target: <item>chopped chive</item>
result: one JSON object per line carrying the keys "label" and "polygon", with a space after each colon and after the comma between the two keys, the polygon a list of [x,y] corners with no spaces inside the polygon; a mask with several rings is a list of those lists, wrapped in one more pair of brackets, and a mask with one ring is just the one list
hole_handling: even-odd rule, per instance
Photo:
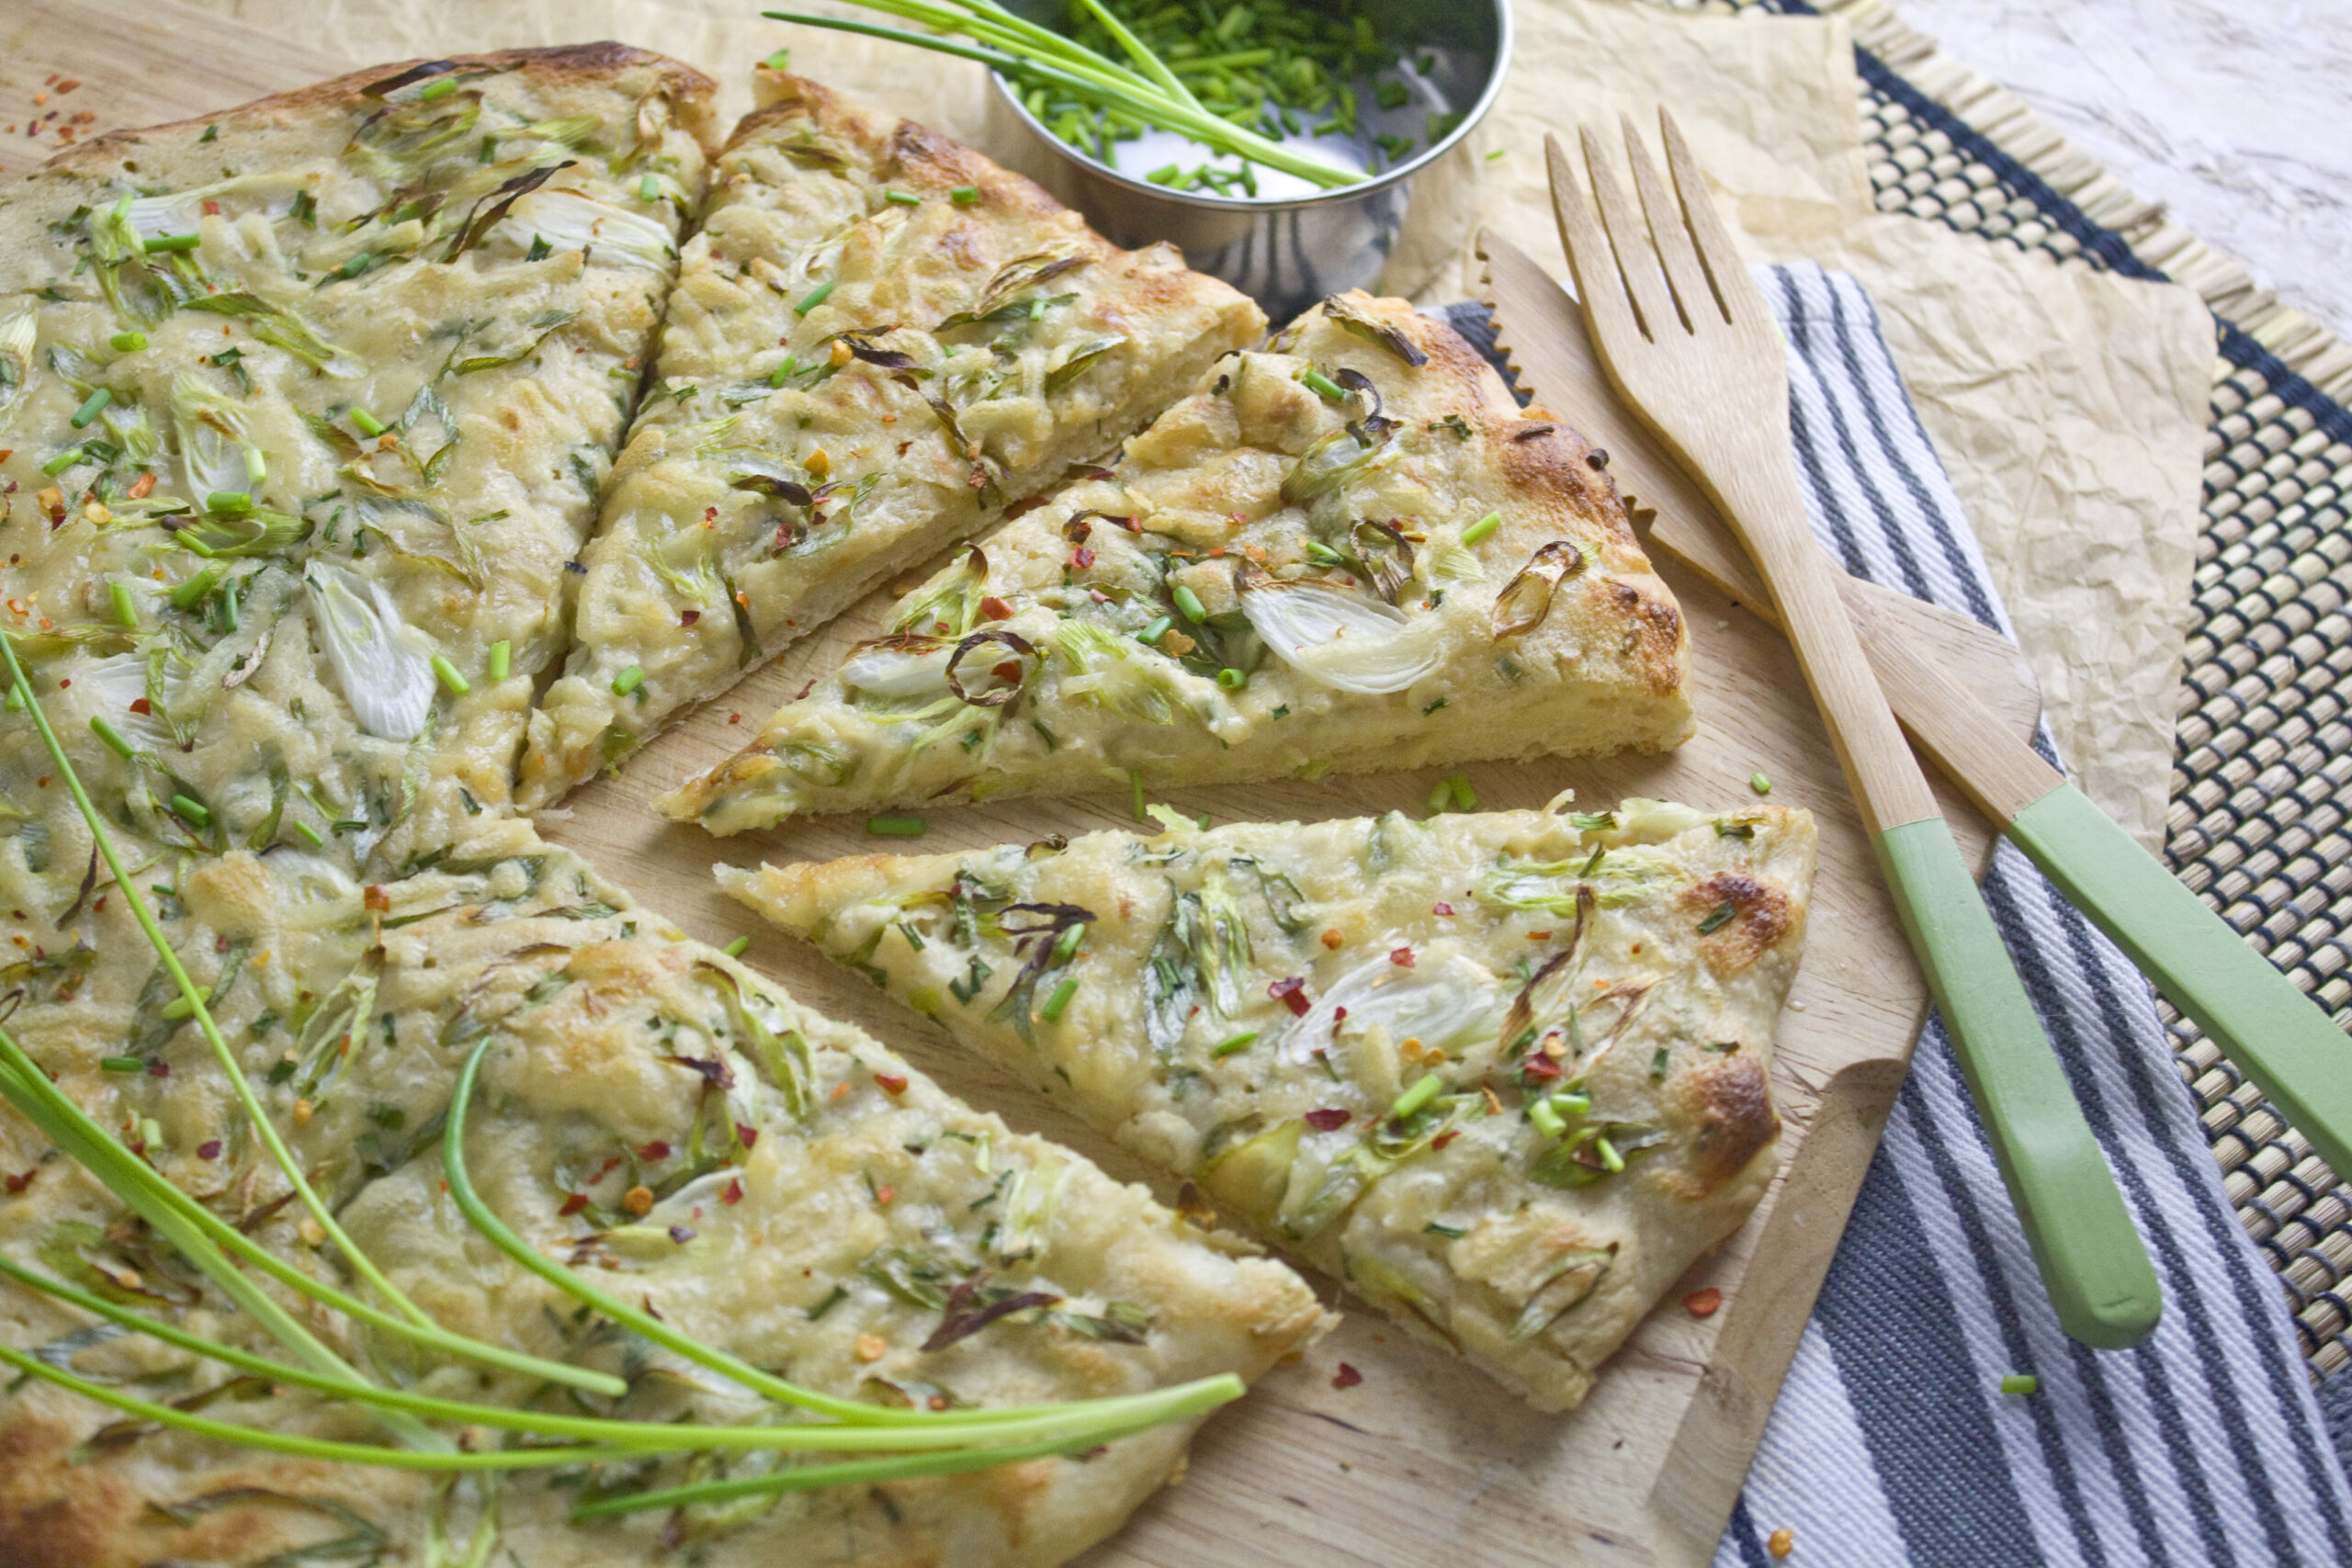
{"label": "chopped chive", "polygon": [[812,1322],[821,1319],[840,1303],[848,1297],[847,1287],[837,1284],[827,1296],[813,1307],[807,1309],[807,1319]]}
{"label": "chopped chive", "polygon": [[354,407],[350,412],[349,416],[352,423],[363,435],[372,438],[384,434],[387,427],[364,408]]}
{"label": "chopped chive", "polygon": [[1310,367],[1299,373],[1297,379],[1326,400],[1335,402],[1344,400],[1348,395],[1345,389],[1319,371]]}
{"label": "chopped chive", "polygon": [[1136,640],[1147,645],[1157,644],[1172,626],[1172,618],[1164,615],[1157,617],[1142,630],[1136,634]]}
{"label": "chopped chive", "polygon": [[910,207],[921,206],[922,197],[908,192],[894,190],[885,192],[885,199],[893,204]]}
{"label": "chopped chive", "polygon": [[1464,531],[1461,541],[1464,546],[1475,546],[1494,533],[1499,526],[1502,519],[1499,511],[1492,511],[1471,525]]}
{"label": "chopped chive", "polygon": [[174,811],[183,818],[198,828],[209,826],[212,818],[209,807],[184,794],[175,794],[171,798],[170,804]]}
{"label": "chopped chive", "polygon": [[1131,786],[1131,809],[1134,819],[1140,821],[1148,819],[1145,807],[1144,792],[1142,776],[1139,769],[1129,769],[1128,775]]}
{"label": "chopped chive", "polygon": [[1771,782],[1766,774],[1759,771],[1750,774],[1749,786],[1753,792],[1760,795],[1770,794],[1772,787]]}
{"label": "chopped chive", "polygon": [[2033,1374],[2012,1373],[2004,1375],[1999,1381],[1999,1390],[2003,1394],[2031,1395],[2038,1392],[2038,1377]]}
{"label": "chopped chive", "polygon": [[643,682],[644,672],[640,665],[632,664],[617,674],[611,682],[611,690],[615,694],[625,696],[636,691]]}
{"label": "chopped chive", "polygon": [[[161,1011],[161,1016],[167,1020],[176,1021],[185,1019],[193,1015],[194,1007],[185,996],[174,998],[165,1003]],[[201,999],[209,1003],[212,998],[211,987],[198,987],[197,993]]]}
{"label": "chopped chive", "polygon": [[1593,1141],[1593,1147],[1604,1168],[1611,1174],[1622,1172],[1625,1168],[1623,1156],[1606,1135],[1599,1135]]}
{"label": "chopped chive", "polygon": [[84,448],[77,445],[64,448],[42,464],[41,471],[46,476],[53,478],[84,457]]}
{"label": "chopped chive", "polygon": [[195,610],[213,592],[220,578],[221,569],[216,566],[207,568],[175,587],[168,596],[169,602],[175,608],[184,612]]}
{"label": "chopped chive", "polygon": [[107,745],[126,761],[134,757],[131,743],[123,737],[101,716],[93,715],[89,721],[90,729]]}
{"label": "chopped chive", "polygon": [[1309,540],[1304,545],[1304,550],[1308,558],[1322,566],[1332,566],[1343,564],[1345,558],[1337,551],[1318,541]]}
{"label": "chopped chive", "polygon": [[1728,923],[1735,918],[1737,912],[1736,905],[1728,899],[1717,906],[1697,927],[1698,935],[1708,935]]}
{"label": "chopped chive", "polygon": [[769,385],[773,388],[781,388],[798,369],[796,357],[788,355],[769,375]]}
{"label": "chopped chive", "polygon": [[1045,1021],[1050,1022],[1058,1021],[1079,988],[1079,979],[1074,976],[1065,976],[1041,1009],[1039,1015]]}
{"label": "chopped chive", "polygon": [[142,350],[148,346],[148,341],[144,333],[134,331],[114,333],[109,340],[109,346],[118,353],[130,353]]}
{"label": "chopped chive", "polygon": [[119,581],[109,581],[109,592],[116,618],[123,627],[135,629],[139,625],[137,610],[127,585]]}
{"label": "chopped chive", "polygon": [[737,937],[724,945],[721,950],[729,958],[740,958],[751,944],[752,939],[747,933]]}
{"label": "chopped chive", "polygon": [[242,491],[215,491],[208,495],[206,504],[208,511],[227,514],[242,514],[252,511],[253,502],[250,493]]}
{"label": "chopped chive", "polygon": [[244,464],[250,483],[257,488],[266,478],[266,459],[259,447],[248,446],[243,450]]}
{"label": "chopped chive", "polygon": [[506,639],[499,639],[492,644],[489,651],[488,671],[491,679],[502,681],[509,677],[511,663],[511,642]]}
{"label": "chopped chive", "polygon": [[184,527],[173,533],[173,541],[201,558],[213,558],[217,553],[196,534]]}
{"label": "chopped chive", "polygon": [[1259,1031],[1246,1030],[1232,1034],[1213,1047],[1213,1056],[1221,1059],[1233,1055],[1247,1048],[1259,1038]]}
{"label": "chopped chive", "polygon": [[1478,798],[1466,774],[1457,773],[1446,781],[1453,807],[1456,811],[1472,812],[1477,809]]}
{"label": "chopped chive", "polygon": [[144,1072],[147,1065],[143,1058],[133,1055],[102,1057],[98,1063],[102,1072],[112,1074],[133,1074]]}
{"label": "chopped chive", "polygon": [[1444,1236],[1450,1239],[1459,1239],[1467,1235],[1466,1229],[1435,1221],[1430,1221],[1423,1226],[1423,1233]]}
{"label": "chopped chive", "polygon": [[446,656],[435,654],[430,660],[431,667],[444,687],[453,695],[463,695],[470,691],[470,683]]}
{"label": "chopped chive", "polygon": [[650,202],[660,198],[660,182],[654,175],[649,173],[641,175],[638,187],[638,197],[642,201]]}
{"label": "chopped chive", "polygon": [[914,815],[883,814],[871,816],[866,819],[865,830],[869,836],[919,838],[927,834],[928,825],[925,818]]}
{"label": "chopped chive", "polygon": [[292,824],[293,831],[314,850],[322,848],[325,840],[322,835],[307,822],[297,820]]}
{"label": "chopped chive", "polygon": [[456,91],[458,84],[455,77],[444,76],[426,85],[418,94],[419,101],[432,101],[448,96]]}
{"label": "chopped chive", "polygon": [[71,417],[69,422],[75,430],[85,428],[96,419],[112,400],[112,391],[105,387],[99,387],[92,391]]}
{"label": "chopped chive", "polygon": [[1529,1120],[1548,1138],[1556,1140],[1565,1136],[1566,1130],[1566,1123],[1559,1111],[1547,1098],[1538,1097],[1528,1101],[1526,1111]]}
{"label": "chopped chive", "polygon": [[1219,686],[1229,691],[1238,691],[1245,688],[1250,681],[1247,673],[1236,668],[1227,667],[1219,670],[1216,679]]}
{"label": "chopped chive", "polygon": [[1590,1097],[1589,1093],[1571,1092],[1565,1090],[1555,1090],[1549,1097],[1550,1102],[1554,1108],[1564,1115],[1584,1115],[1590,1111]]}
{"label": "chopped chive", "polygon": [[949,193],[949,198],[955,205],[967,207],[974,205],[979,200],[980,194],[977,186],[966,186],[953,188]]}
{"label": "chopped chive", "polygon": [[233,634],[240,626],[238,582],[232,579],[223,582],[220,592],[220,608],[223,629]]}
{"label": "chopped chive", "polygon": [[1437,1097],[1442,1087],[1442,1080],[1435,1072],[1426,1074],[1398,1096],[1390,1108],[1388,1115],[1391,1121],[1402,1121],[1414,1115],[1426,1107]]}
{"label": "chopped chive", "polygon": [[1207,613],[1194,591],[1187,585],[1180,584],[1172,588],[1171,598],[1175,606],[1189,621],[1197,625],[1206,620]]}
{"label": "chopped chive", "polygon": [[830,279],[809,291],[793,307],[795,314],[804,318],[826,299],[835,288],[838,280]]}
{"label": "chopped chive", "polygon": [[1148,182],[1165,186],[1172,185],[1181,177],[1182,172],[1178,164],[1170,164],[1148,173],[1144,177]]}
{"label": "chopped chive", "polygon": [[148,254],[187,252],[197,248],[201,243],[200,233],[191,233],[165,235],[145,239],[142,243],[142,250]]}

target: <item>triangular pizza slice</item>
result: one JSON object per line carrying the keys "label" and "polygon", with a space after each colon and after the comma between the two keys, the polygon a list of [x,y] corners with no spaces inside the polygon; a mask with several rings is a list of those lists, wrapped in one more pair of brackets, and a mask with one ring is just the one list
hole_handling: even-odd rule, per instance
{"label": "triangular pizza slice", "polygon": [[1037,187],[959,144],[800,79],[763,70],[758,85],[768,105],[744,120],[714,168],[710,201],[672,296],[655,374],[582,564],[571,657],[534,718],[521,798],[537,807],[633,751],[672,718],[847,606],[878,581],[974,530],[1143,425],[1221,353],[1259,339],[1265,323],[1253,303],[1222,283],[1186,270],[1171,246],[1122,252]]}
{"label": "triangular pizza slice", "polygon": [[1670,748],[1690,734],[1687,633],[1676,603],[1642,552],[1599,451],[1542,410],[1520,411],[1494,370],[1448,328],[1397,301],[1350,294],[1325,300],[1261,351],[1229,355],[1106,468],[1009,525],[899,604],[888,628],[776,714],[745,751],[667,797],[663,810],[724,834],[805,813],[1100,787],[1109,779],[1144,788],[1488,759]]}
{"label": "triangular pizza slice", "polygon": [[1416,1333],[1461,1353],[1545,1409],[1577,1404],[1600,1363],[1696,1257],[1736,1228],[1770,1180],[1777,1124],[1767,1087],[1773,1026],[1799,960],[1814,866],[1814,825],[1804,812],[1760,807],[1713,817],[1670,803],[1630,800],[1613,812],[1528,811],[1198,828],[1170,811],[1159,835],[1110,832],[966,852],[719,871],[726,889],[775,923],[809,940],[1148,1159],[1190,1179]]}

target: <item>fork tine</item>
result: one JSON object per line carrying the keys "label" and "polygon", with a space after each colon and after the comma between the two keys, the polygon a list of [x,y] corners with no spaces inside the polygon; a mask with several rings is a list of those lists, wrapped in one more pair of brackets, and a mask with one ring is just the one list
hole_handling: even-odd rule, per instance
{"label": "fork tine", "polygon": [[1695,330],[1711,316],[1719,321],[1729,319],[1724,315],[1711,282],[1698,258],[1679,203],[1669,194],[1630,116],[1621,116],[1621,127],[1634,184],[1648,220],[1650,237],[1657,251],[1685,327]]}
{"label": "fork tine", "polygon": [[1654,342],[1664,341],[1670,333],[1685,330],[1666,286],[1662,267],[1649,236],[1647,225],[1640,220],[1611,170],[1608,155],[1590,125],[1579,127],[1581,145],[1600,222],[1614,251],[1626,288],[1647,337]]}
{"label": "fork tine", "polygon": [[1690,231],[1695,239],[1698,257],[1713,287],[1713,293],[1726,318],[1736,327],[1778,334],[1761,294],[1736,246],[1677,122],[1668,111],[1660,108],[1660,122],[1668,164]]}
{"label": "fork tine", "polygon": [[1591,322],[1595,338],[1601,344],[1638,342],[1643,332],[1629,301],[1614,256],[1577,181],[1568,153],[1556,135],[1545,136],[1547,164],[1556,223],[1576,279],[1579,299]]}

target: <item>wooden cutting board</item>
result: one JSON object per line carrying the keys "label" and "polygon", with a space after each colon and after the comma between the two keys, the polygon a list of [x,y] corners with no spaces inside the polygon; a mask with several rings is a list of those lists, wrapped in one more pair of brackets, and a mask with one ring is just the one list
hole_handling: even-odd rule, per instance
{"label": "wooden cutting board", "polygon": [[[1810,807],[1820,823],[1820,863],[1806,954],[1779,1032],[1772,1083],[1783,1125],[1781,1177],[1746,1227],[1669,1292],[1573,1415],[1540,1416],[1485,1379],[1352,1310],[1336,1334],[1206,1427],[1183,1483],[1155,1498],[1084,1566],[1374,1568],[1702,1564],[1711,1557],[1864,1174],[1926,1009],[1925,994],[1792,656],[1773,633],[1685,571],[1662,566],[1692,628],[1700,732],[1672,757],[1468,768],[1482,803],[1534,807],[1571,784],[1589,807],[1645,794],[1723,810],[1750,800],[1750,775],[1767,775],[1773,803]],[[772,835],[718,840],[656,818],[650,798],[735,750],[778,703],[876,625],[888,596],[878,596],[693,717],[544,822],[548,832],[696,936],[720,942],[751,932],[750,960],[813,1004],[869,1028],[964,1097],[1173,1197],[1169,1184],[1054,1107],[952,1048],[933,1027],[751,918],[715,890],[710,863],[862,853],[874,846],[853,823],[817,820]],[[24,134],[28,113],[92,111],[89,131],[197,114],[348,69],[350,33],[318,47],[161,0],[132,8],[73,0],[12,0],[0,21],[0,174],[20,172],[55,148],[55,133]],[[1419,807],[1436,774],[1413,773],[1177,792],[1171,803],[1223,820],[1313,818]],[[994,804],[932,813],[926,851],[1131,825],[1125,797]],[[2011,647],[1954,617],[1932,621],[1930,655],[2030,736],[2039,709],[2030,676]],[[1946,810],[1978,864],[1990,851],[1984,824],[1946,791]],[[1565,412],[1611,398],[1597,384],[1545,392]],[[1709,1285],[1723,1292],[1722,1311],[1694,1318],[1681,1298]],[[1341,1360],[1362,1372],[1361,1385],[1332,1386]],[[698,61],[715,74],[743,69],[742,62]],[[554,42],[521,30],[505,42]],[[53,76],[84,84],[59,96]]]}

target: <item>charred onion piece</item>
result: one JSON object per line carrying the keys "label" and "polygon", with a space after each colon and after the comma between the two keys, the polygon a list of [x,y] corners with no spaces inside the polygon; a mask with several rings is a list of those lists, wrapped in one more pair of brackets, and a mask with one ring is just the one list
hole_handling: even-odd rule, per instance
{"label": "charred onion piece", "polygon": [[1568,540],[1555,540],[1542,547],[1497,597],[1492,615],[1491,636],[1498,640],[1517,635],[1540,624],[1547,615],[1558,581],[1584,572],[1589,563],[1580,547]]}
{"label": "charred onion piece", "polygon": [[[1035,668],[1037,655],[1035,646],[1017,634],[1001,627],[992,627],[968,635],[956,647],[946,665],[946,682],[951,692],[966,704],[985,708],[1008,705],[1016,699]],[[1000,659],[985,666],[984,679],[1005,682],[973,692],[967,691],[958,674],[958,667],[975,651],[992,646],[1011,651],[1012,660]],[[1016,666],[1015,677],[1002,673],[1007,663]]]}

